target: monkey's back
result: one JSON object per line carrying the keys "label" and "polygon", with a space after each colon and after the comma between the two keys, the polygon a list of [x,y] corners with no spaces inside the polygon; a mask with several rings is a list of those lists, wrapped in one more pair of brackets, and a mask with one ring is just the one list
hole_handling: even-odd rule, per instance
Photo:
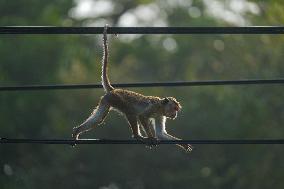
{"label": "monkey's back", "polygon": [[146,96],[132,91],[120,89],[115,89],[109,92],[106,96],[108,100],[112,107],[121,111],[124,113],[130,113],[132,112],[139,113],[140,109],[142,110],[146,108],[152,104],[157,103],[160,99],[159,97],[151,96]]}

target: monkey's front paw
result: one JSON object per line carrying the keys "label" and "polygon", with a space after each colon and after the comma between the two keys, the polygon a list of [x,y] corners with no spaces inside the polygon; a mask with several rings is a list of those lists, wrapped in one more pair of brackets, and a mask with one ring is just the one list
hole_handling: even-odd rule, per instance
{"label": "monkey's front paw", "polygon": [[192,145],[188,144],[183,144],[182,147],[185,151],[186,152],[188,153],[192,151],[193,149]]}
{"label": "monkey's front paw", "polygon": [[151,150],[152,148],[157,146],[159,142],[157,138],[153,137],[147,137],[149,138],[145,138],[143,142],[146,144],[146,147],[150,148]]}

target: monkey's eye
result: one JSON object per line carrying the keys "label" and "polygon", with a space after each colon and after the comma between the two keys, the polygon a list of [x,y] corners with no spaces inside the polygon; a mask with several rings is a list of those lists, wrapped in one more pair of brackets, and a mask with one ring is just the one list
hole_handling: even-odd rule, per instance
{"label": "monkey's eye", "polygon": [[177,106],[175,106],[174,109],[175,111],[179,111],[179,107]]}

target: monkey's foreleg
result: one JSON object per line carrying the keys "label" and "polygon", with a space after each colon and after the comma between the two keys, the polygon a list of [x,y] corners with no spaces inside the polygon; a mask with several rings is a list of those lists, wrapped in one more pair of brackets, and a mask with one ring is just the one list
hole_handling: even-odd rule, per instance
{"label": "monkey's foreleg", "polygon": [[[166,122],[166,118],[164,117],[157,117],[155,121],[155,131],[156,137],[160,140],[182,140],[180,139],[175,137],[167,133],[165,124]],[[182,148],[187,152],[193,151],[192,150],[192,146],[189,144],[175,144],[178,146]]]}
{"label": "monkey's foreleg", "polygon": [[126,117],[128,121],[132,131],[132,137],[136,139],[137,140],[142,141],[144,143],[148,146],[152,145],[149,143],[152,142],[148,139],[150,138],[144,137],[142,136],[139,129],[138,123],[138,119],[136,115],[126,114]]}
{"label": "monkey's foreleg", "polygon": [[158,145],[158,140],[153,134],[151,130],[151,124],[149,119],[145,117],[141,116],[139,116],[139,120],[147,135],[147,138],[144,139],[145,142],[149,148],[151,148]]}
{"label": "monkey's foreleg", "polygon": [[105,118],[109,111],[110,107],[110,106],[107,102],[107,101],[102,98],[99,104],[87,120],[85,120],[82,124],[78,126],[73,128],[73,135],[72,133],[73,138],[77,140],[79,136],[79,135],[92,129],[97,125],[101,124]]}
{"label": "monkey's foreleg", "polygon": [[144,138],[141,134],[139,128],[138,124],[138,120],[137,117],[129,114],[126,114],[126,117],[129,124],[131,128],[132,133],[132,137],[138,140],[140,140]]}
{"label": "monkey's foreleg", "polygon": [[139,116],[139,120],[147,135],[147,137],[152,138],[154,138],[154,136],[151,130],[150,125],[151,127],[150,120],[141,116]]}
{"label": "monkey's foreleg", "polygon": [[[161,139],[168,140],[182,140],[169,134],[165,132],[163,132],[160,136]],[[187,152],[191,152],[193,148],[192,147],[190,144],[175,144],[178,146],[182,148]]]}

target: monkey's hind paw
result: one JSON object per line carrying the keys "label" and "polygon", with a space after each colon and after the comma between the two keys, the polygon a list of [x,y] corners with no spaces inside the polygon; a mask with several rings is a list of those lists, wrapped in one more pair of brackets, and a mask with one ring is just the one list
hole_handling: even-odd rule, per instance
{"label": "monkey's hind paw", "polygon": [[74,140],[78,140],[80,132],[79,129],[79,127],[74,127],[73,130],[72,137]]}
{"label": "monkey's hind paw", "polygon": [[78,139],[79,138],[73,135],[75,134],[72,134],[72,140],[74,141],[70,142],[71,147],[75,147],[76,146],[76,142]]}
{"label": "monkey's hind paw", "polygon": [[76,145],[76,140],[75,140],[71,143],[70,144],[71,147],[75,147]]}
{"label": "monkey's hind paw", "polygon": [[77,146],[76,145],[76,142],[79,138],[79,131],[78,127],[74,127],[73,129],[72,138],[74,141],[74,143],[69,144],[73,147]]}

